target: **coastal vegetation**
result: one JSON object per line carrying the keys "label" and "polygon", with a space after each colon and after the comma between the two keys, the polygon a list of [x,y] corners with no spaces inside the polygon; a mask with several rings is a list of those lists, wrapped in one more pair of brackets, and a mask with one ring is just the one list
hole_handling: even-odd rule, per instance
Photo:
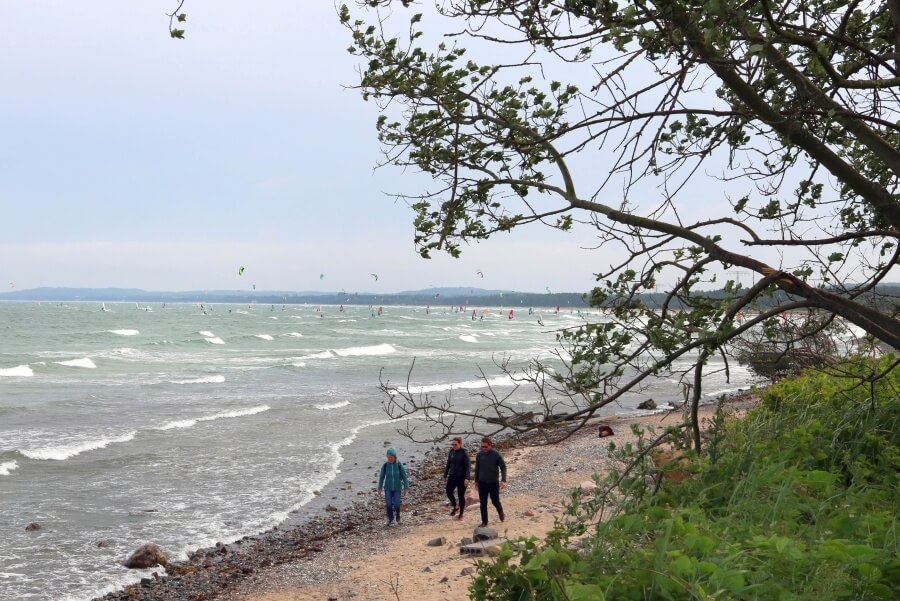
{"label": "coastal vegetation", "polygon": [[[856,359],[841,364],[842,376],[811,370],[765,389],[759,406],[742,419],[730,419],[723,410],[711,426],[704,451],[700,455],[683,447],[681,432],[642,432],[637,444],[610,448],[618,466],[592,490],[574,490],[566,514],[545,541],[524,540],[519,547],[508,546],[495,562],[483,562],[471,590],[473,600],[484,601],[643,599],[691,600],[726,599],[788,600],[895,599],[900,595],[900,534],[896,511],[900,490],[900,371],[894,369],[880,378],[894,358]],[[673,443],[680,458],[659,470],[650,447],[661,439]]]}

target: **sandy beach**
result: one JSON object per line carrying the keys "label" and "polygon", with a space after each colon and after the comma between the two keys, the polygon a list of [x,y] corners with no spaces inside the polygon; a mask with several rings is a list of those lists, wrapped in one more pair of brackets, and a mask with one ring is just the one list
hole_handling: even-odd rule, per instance
{"label": "sandy beach", "polygon": [[[257,570],[218,598],[230,601],[293,601],[398,600],[447,601],[467,598],[467,589],[471,581],[475,559],[459,552],[460,540],[471,536],[480,519],[477,505],[468,509],[462,522],[449,516],[449,504],[442,491],[440,468],[433,463],[413,483],[413,487],[430,488],[429,494],[409,495],[410,502],[401,527],[383,528],[383,516],[368,528],[356,528],[336,533],[321,544],[321,552]],[[509,486],[501,495],[506,515],[505,523],[500,523],[493,507],[489,507],[490,525],[509,539],[544,535],[562,514],[564,497],[568,491],[604,471],[610,441],[620,445],[634,439],[631,429],[633,423],[657,427],[678,424],[682,418],[679,411],[633,418],[602,420],[614,427],[614,438],[598,438],[596,426],[586,427],[563,443],[552,447],[525,447],[500,449],[507,461]],[[743,395],[728,402],[729,412],[740,414],[755,404],[756,398]],[[715,406],[706,406],[700,411],[705,420],[712,415]],[[428,542],[439,537],[447,539],[443,546],[428,546]]]}

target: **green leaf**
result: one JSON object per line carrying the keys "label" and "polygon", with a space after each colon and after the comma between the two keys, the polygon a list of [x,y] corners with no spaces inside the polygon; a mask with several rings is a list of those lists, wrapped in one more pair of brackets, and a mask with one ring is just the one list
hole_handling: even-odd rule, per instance
{"label": "green leaf", "polygon": [[835,262],[840,261],[844,258],[844,254],[840,252],[835,252],[830,254],[828,258],[829,262]]}
{"label": "green leaf", "polygon": [[606,597],[603,589],[600,585],[594,584],[582,584],[567,584],[565,589],[566,597],[569,601],[604,601]]}
{"label": "green leaf", "polygon": [[186,13],[181,13],[177,15],[177,18],[178,22],[182,22],[186,21]]}
{"label": "green leaf", "polygon": [[184,36],[185,30],[181,29],[173,29],[169,32],[172,38],[180,39],[184,39]]}

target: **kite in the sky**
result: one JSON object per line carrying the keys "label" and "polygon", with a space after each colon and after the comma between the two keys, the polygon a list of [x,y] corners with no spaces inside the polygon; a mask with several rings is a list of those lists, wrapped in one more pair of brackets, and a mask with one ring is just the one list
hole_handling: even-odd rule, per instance
{"label": "kite in the sky", "polygon": [[238,270],[238,275],[241,276],[243,275],[245,268],[244,266],[240,266]]}
{"label": "kite in the sky", "polygon": [[548,294],[552,294],[551,290],[549,286],[546,287],[546,291]]}
{"label": "kite in the sky", "polygon": [[481,270],[477,270],[476,272],[483,280],[484,275],[482,271]]}
{"label": "kite in the sky", "polygon": [[256,286],[254,283],[252,286],[253,291],[254,290],[256,290]]}
{"label": "kite in the sky", "polygon": [[325,275],[324,273],[320,273],[319,279],[324,281]]}
{"label": "kite in the sky", "polygon": [[373,273],[370,274],[374,277],[375,281],[378,281],[379,277],[377,274]]}
{"label": "kite in the sky", "polygon": [[436,297],[436,299],[440,297],[440,293],[436,293],[434,296],[435,299]]}

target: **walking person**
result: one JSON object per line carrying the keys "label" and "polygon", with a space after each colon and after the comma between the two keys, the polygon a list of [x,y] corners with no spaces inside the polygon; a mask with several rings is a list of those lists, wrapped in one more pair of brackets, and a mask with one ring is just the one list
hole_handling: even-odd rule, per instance
{"label": "walking person", "polygon": [[[463,447],[462,437],[455,437],[451,442],[451,448],[449,452],[443,478],[446,483],[446,493],[452,505],[451,516],[456,515],[458,520],[462,520],[465,506],[465,492],[470,480],[470,459],[468,453]],[[454,491],[458,497],[458,502],[454,495]]]}
{"label": "walking person", "polygon": [[407,489],[409,485],[406,469],[397,457],[397,452],[393,447],[386,450],[387,461],[381,466],[378,482],[378,494],[384,494],[387,514],[387,527],[393,526],[395,522],[399,525],[401,517],[401,500],[402,490]]}
{"label": "walking person", "polygon": [[507,471],[505,462],[501,454],[493,448],[492,440],[488,437],[483,437],[481,443],[481,449],[476,456],[475,469],[475,485],[479,495],[481,517],[482,521],[481,527],[487,527],[488,521],[487,502],[489,498],[496,509],[501,523],[506,518],[499,497],[500,490],[507,488]]}

